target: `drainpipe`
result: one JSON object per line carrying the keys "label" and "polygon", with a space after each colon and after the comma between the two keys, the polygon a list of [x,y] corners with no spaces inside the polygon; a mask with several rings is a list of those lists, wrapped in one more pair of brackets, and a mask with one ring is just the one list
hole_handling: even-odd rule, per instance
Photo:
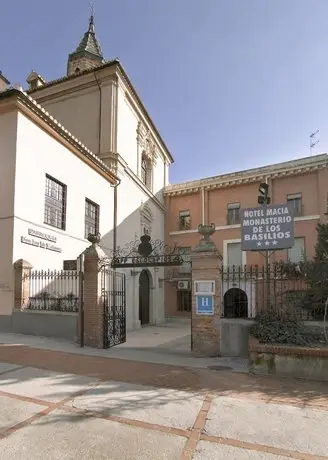
{"label": "drainpipe", "polygon": [[202,225],[205,225],[205,190],[203,187],[201,191],[202,197]]}
{"label": "drainpipe", "polygon": [[114,189],[114,203],[113,222],[113,251],[114,257],[116,256],[117,244],[117,205],[118,201],[117,192],[117,188],[121,183],[121,179],[118,178],[118,179],[117,183],[113,186],[112,186]]}
{"label": "drainpipe", "polygon": [[102,110],[102,104],[101,89],[99,81],[96,76],[96,72],[94,70],[93,74],[99,90],[99,106],[98,125],[98,154],[100,154],[101,150],[101,138],[102,132],[101,128]]}

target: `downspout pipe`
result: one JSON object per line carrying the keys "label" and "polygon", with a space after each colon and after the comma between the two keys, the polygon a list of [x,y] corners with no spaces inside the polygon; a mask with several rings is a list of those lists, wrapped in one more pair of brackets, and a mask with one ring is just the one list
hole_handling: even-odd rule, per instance
{"label": "downspout pipe", "polygon": [[101,152],[101,145],[102,129],[101,130],[102,123],[101,125],[102,117],[102,106],[101,87],[98,79],[97,78],[96,73],[94,70],[93,74],[99,90],[99,105],[98,124],[98,154],[102,153]]}
{"label": "downspout pipe", "polygon": [[117,209],[118,199],[117,188],[121,183],[121,179],[118,178],[116,184],[111,186],[114,188],[114,203],[113,222],[113,251],[114,257],[116,256],[117,246]]}

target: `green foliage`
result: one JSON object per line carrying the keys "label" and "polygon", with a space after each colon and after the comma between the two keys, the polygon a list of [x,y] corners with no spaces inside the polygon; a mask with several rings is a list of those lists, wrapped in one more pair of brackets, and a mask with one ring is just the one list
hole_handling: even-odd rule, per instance
{"label": "green foliage", "polygon": [[251,328],[251,335],[259,340],[260,343],[267,344],[280,344],[304,346],[310,345],[315,343],[319,343],[323,341],[323,334],[315,329],[307,327],[304,324],[297,316],[291,316],[282,311],[278,311],[271,309],[259,313],[255,319],[256,323]]}

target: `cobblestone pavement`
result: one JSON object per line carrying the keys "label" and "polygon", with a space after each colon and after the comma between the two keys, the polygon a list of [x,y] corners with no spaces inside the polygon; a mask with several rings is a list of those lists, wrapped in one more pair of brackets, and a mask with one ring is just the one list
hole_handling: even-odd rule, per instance
{"label": "cobblestone pavement", "polygon": [[327,429],[328,425],[328,384],[324,383],[263,377],[229,372],[186,368],[75,354],[6,344],[0,346],[0,460],[94,459],[131,460],[137,459],[166,460],[254,459],[283,460],[289,458],[305,460],[328,459]]}

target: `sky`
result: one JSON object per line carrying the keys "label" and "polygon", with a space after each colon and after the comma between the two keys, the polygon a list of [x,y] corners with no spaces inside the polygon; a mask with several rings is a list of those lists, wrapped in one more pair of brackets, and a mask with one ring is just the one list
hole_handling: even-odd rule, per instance
{"label": "sky", "polygon": [[[182,182],[288,160],[310,155],[309,134],[319,129],[318,142],[311,154],[328,152],[328,0],[95,0],[96,33],[106,59],[119,58],[175,160],[170,173],[170,183]],[[74,51],[88,26],[89,0],[32,0],[13,0],[1,3],[0,54],[0,69],[12,84],[18,83],[26,87],[26,77],[33,68],[49,81],[65,75],[68,54]]]}

